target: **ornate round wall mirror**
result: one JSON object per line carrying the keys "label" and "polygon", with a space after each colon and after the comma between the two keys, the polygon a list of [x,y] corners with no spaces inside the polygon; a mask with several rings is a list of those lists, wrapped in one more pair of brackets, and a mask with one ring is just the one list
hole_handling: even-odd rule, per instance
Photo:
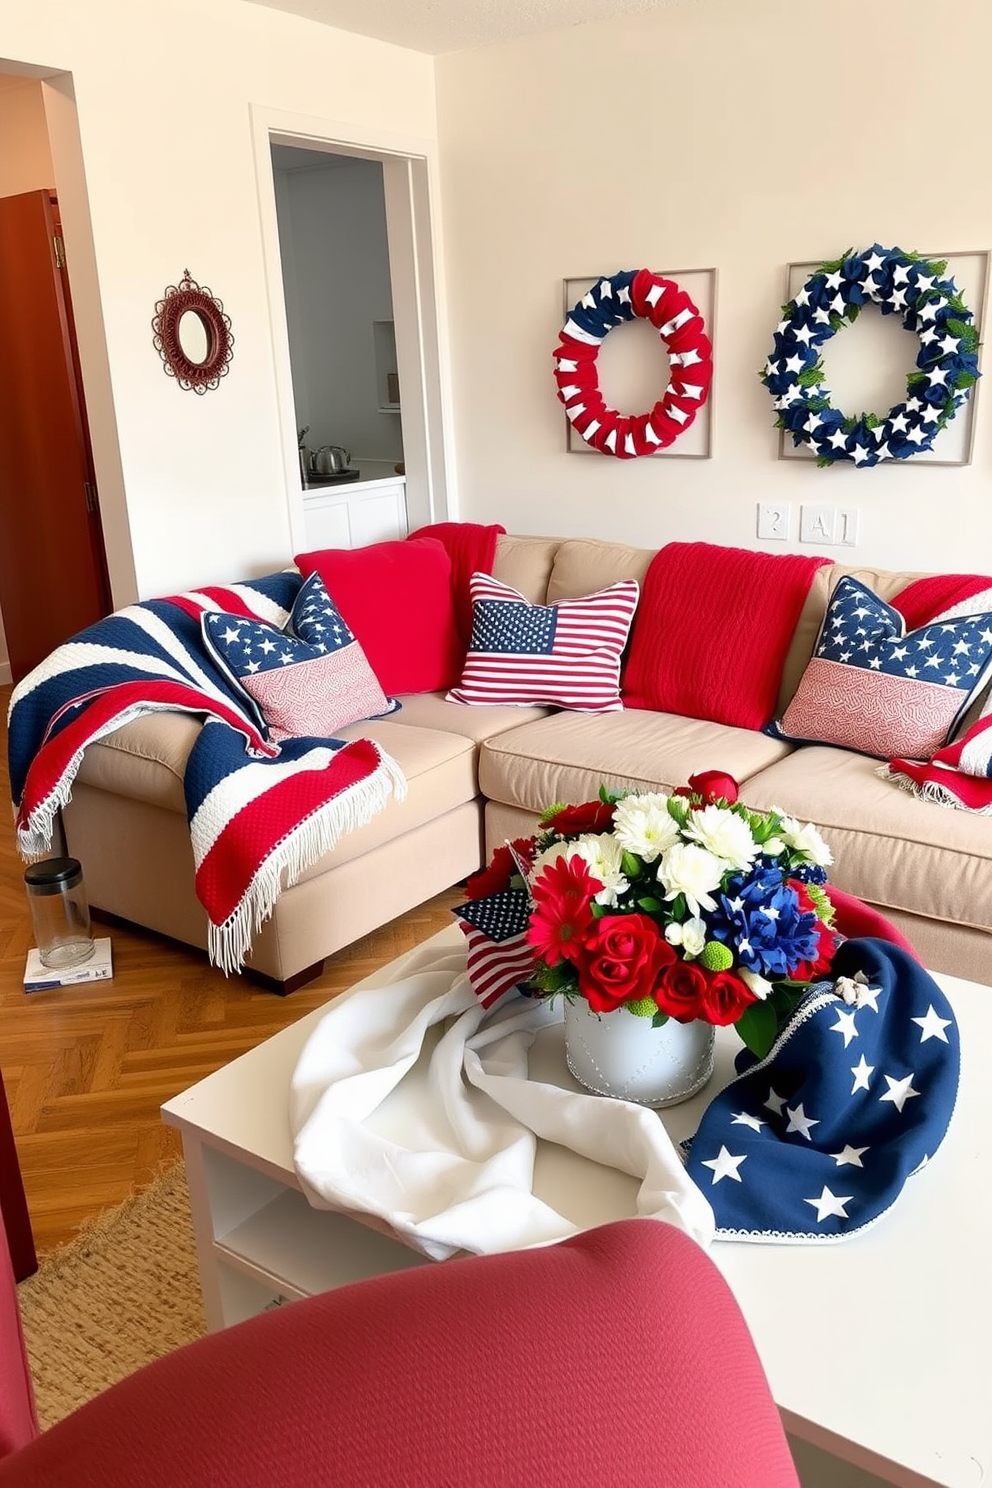
{"label": "ornate round wall mirror", "polygon": [[175,378],[180,387],[202,393],[218,386],[221,378],[227,374],[233,354],[233,339],[230,319],[224,312],[222,302],[212,295],[208,287],[199,285],[186,269],[180,284],[167,286],[164,298],[156,302],[156,313],[153,319],[154,343],[163,360],[165,372]]}

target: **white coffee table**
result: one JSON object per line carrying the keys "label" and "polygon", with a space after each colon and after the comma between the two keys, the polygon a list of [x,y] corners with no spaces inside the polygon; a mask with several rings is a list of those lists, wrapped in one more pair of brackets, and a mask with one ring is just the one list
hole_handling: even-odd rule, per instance
{"label": "white coffee table", "polygon": [[[962,1067],[959,1098],[949,1132],[932,1163],[909,1181],[893,1212],[871,1230],[840,1245],[820,1247],[717,1242],[710,1250],[744,1311],[787,1429],[794,1436],[903,1488],[975,1488],[992,1477],[992,1265],[987,1258],[992,1231],[992,1153],[987,1124],[990,1062],[983,1047],[992,1025],[989,988],[941,975],[961,1029]],[[324,1013],[320,1008],[162,1106],[163,1120],[181,1130],[208,1324],[214,1330],[271,1307],[367,1276],[420,1264],[434,1264],[378,1229],[369,1217],[317,1210],[308,1203],[295,1176],[287,1092],[303,1045]],[[636,1181],[551,1144],[539,1142],[534,1189],[582,1228],[634,1213]],[[701,1095],[662,1114],[675,1141],[694,1132],[707,1101],[730,1076],[739,1042],[732,1031],[719,1031],[715,1079]],[[463,944],[455,925],[358,984],[356,989],[387,985],[436,952]],[[569,1086],[560,1025],[540,1033],[530,1056],[536,1077]]]}

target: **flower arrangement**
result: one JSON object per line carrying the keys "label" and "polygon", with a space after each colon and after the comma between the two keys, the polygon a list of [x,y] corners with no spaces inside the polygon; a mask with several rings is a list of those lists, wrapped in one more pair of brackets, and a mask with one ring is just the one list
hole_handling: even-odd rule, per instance
{"label": "flower arrangement", "polygon": [[778,811],[756,812],[741,804],[733,777],[710,770],[669,794],[600,791],[599,799],[579,805],[554,805],[544,812],[538,833],[496,850],[490,866],[468,880],[468,894],[475,900],[514,889],[527,898],[526,940],[536,957],[527,988],[536,995],[582,998],[599,1014],[622,1009],[657,1026],[672,1018],[684,1023],[699,1019],[718,1026],[734,1025],[745,1045],[761,1058],[810,983],[827,973],[837,944],[825,870],[833,859],[818,830]]}

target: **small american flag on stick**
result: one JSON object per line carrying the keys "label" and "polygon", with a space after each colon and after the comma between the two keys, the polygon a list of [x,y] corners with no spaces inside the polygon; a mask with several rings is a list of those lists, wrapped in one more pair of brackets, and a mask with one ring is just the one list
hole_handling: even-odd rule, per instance
{"label": "small american flag on stick", "polygon": [[529,895],[523,890],[510,888],[458,907],[453,910],[466,937],[468,947],[467,970],[472,987],[484,1008],[489,1009],[517,989],[519,983],[529,979],[537,965],[537,952],[525,940],[531,906]]}

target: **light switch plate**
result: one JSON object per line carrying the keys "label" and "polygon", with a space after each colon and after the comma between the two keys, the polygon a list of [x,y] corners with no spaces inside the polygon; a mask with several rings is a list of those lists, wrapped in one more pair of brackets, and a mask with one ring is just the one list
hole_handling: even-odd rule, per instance
{"label": "light switch plate", "polygon": [[803,504],[800,509],[800,542],[829,545],[835,543],[836,508],[828,505],[812,504]]}
{"label": "light switch plate", "polygon": [[836,513],[835,540],[838,545],[855,546],[859,540],[860,518],[860,510],[855,508],[839,508]]}

